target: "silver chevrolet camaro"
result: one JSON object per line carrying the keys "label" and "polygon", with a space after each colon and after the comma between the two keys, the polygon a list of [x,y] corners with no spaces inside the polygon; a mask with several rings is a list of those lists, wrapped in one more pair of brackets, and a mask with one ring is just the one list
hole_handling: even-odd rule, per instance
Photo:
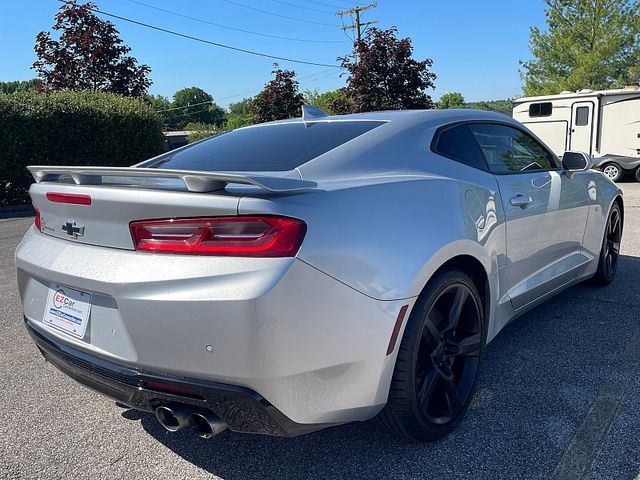
{"label": "silver chevrolet camaro", "polygon": [[589,155],[567,151],[561,161],[524,126],[502,114],[469,110],[401,111],[332,116],[312,107],[303,107],[302,118],[245,127],[172,151],[128,168],[29,166],[36,181],[29,191],[38,215],[16,251],[17,276],[27,330],[46,359],[75,380],[116,400],[122,406],[153,412],[169,431],[191,428],[205,439],[224,430],[292,436],[347,422],[377,418],[388,430],[417,441],[436,440],[451,431],[461,420],[473,396],[484,347],[511,320],[569,286],[587,279],[604,286],[612,281],[616,270],[623,224],[623,193],[609,179],[592,169]]}

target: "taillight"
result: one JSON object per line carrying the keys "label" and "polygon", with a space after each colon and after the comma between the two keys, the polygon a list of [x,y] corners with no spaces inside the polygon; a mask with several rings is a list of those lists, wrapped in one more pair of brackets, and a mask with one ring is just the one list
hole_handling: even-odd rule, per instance
{"label": "taillight", "polygon": [[41,231],[41,218],[39,209],[34,205],[33,207],[34,207],[36,214],[35,216],[34,223],[35,226],[38,231]]}
{"label": "taillight", "polygon": [[300,247],[306,232],[306,225],[303,221],[287,217],[269,216],[238,216],[232,217],[198,218],[137,221],[131,223],[130,228],[136,250],[161,253],[222,256],[273,257],[288,257],[295,256]]}

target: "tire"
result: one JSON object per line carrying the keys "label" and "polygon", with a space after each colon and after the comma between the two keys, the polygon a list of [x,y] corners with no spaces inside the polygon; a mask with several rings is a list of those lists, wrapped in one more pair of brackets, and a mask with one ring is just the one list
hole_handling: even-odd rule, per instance
{"label": "tire", "polygon": [[623,169],[617,164],[612,162],[606,164],[601,167],[603,173],[610,179],[615,182],[617,182],[622,179],[623,175]]}
{"label": "tire", "polygon": [[452,269],[441,272],[430,281],[413,308],[400,344],[387,403],[377,418],[379,423],[389,431],[414,441],[435,441],[449,434],[462,419],[475,392],[479,368],[486,337],[484,326],[484,311],[481,298],[471,278],[462,271]]}
{"label": "tire", "polygon": [[598,268],[595,274],[592,278],[592,283],[599,286],[604,286],[608,285],[613,281],[617,269],[620,245],[622,235],[623,223],[622,213],[618,203],[614,202],[610,210],[605,227],[600,255],[599,257]]}
{"label": "tire", "polygon": [[635,175],[636,181],[640,182],[640,167],[638,167],[635,171]]}

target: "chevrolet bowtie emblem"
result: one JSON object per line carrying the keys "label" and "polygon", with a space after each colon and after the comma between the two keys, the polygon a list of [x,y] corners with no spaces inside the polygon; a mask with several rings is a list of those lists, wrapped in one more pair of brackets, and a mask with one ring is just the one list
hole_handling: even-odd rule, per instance
{"label": "chevrolet bowtie emblem", "polygon": [[75,238],[84,235],[84,226],[78,226],[75,221],[68,220],[67,222],[62,225],[62,229],[66,234]]}

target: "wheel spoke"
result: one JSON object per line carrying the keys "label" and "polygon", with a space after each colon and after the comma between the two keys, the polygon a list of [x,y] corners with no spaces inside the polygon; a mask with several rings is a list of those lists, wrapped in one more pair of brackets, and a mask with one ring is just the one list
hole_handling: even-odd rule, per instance
{"label": "wheel spoke", "polygon": [[606,272],[609,277],[613,272],[613,256],[610,254],[609,253],[606,257],[605,261],[606,265]]}
{"label": "wheel spoke", "polygon": [[617,255],[618,253],[619,255],[620,246],[620,242],[612,241],[614,240],[610,240],[606,243],[609,245],[607,245],[610,252],[612,252]]}
{"label": "wheel spoke", "polygon": [[478,356],[481,348],[481,336],[479,333],[462,339],[451,339],[447,341],[447,355],[456,357],[457,356]]}
{"label": "wheel spoke", "polygon": [[440,342],[441,335],[437,328],[428,316],[423,327],[422,335],[423,339],[430,345],[435,345]]}
{"label": "wheel spoke", "polygon": [[419,390],[418,397],[418,401],[421,405],[425,403],[430,397],[432,393],[437,382],[438,376],[436,368],[432,368],[430,372],[428,372]]}
{"label": "wheel spoke", "polygon": [[468,297],[468,293],[465,287],[460,287],[456,289],[454,298],[450,307],[447,320],[447,331],[451,331],[455,329],[459,321],[461,314],[463,308],[465,304]]}
{"label": "wheel spoke", "polygon": [[448,410],[451,417],[455,416],[461,405],[460,403],[460,399],[455,383],[453,376],[450,380],[445,382],[445,396]]}
{"label": "wheel spoke", "polygon": [[443,362],[443,364],[437,367],[437,372],[445,381],[446,382],[455,382],[455,378],[448,362]]}
{"label": "wheel spoke", "polygon": [[617,236],[618,229],[619,225],[620,219],[619,215],[615,214],[617,215],[613,215],[612,218],[611,233]]}

